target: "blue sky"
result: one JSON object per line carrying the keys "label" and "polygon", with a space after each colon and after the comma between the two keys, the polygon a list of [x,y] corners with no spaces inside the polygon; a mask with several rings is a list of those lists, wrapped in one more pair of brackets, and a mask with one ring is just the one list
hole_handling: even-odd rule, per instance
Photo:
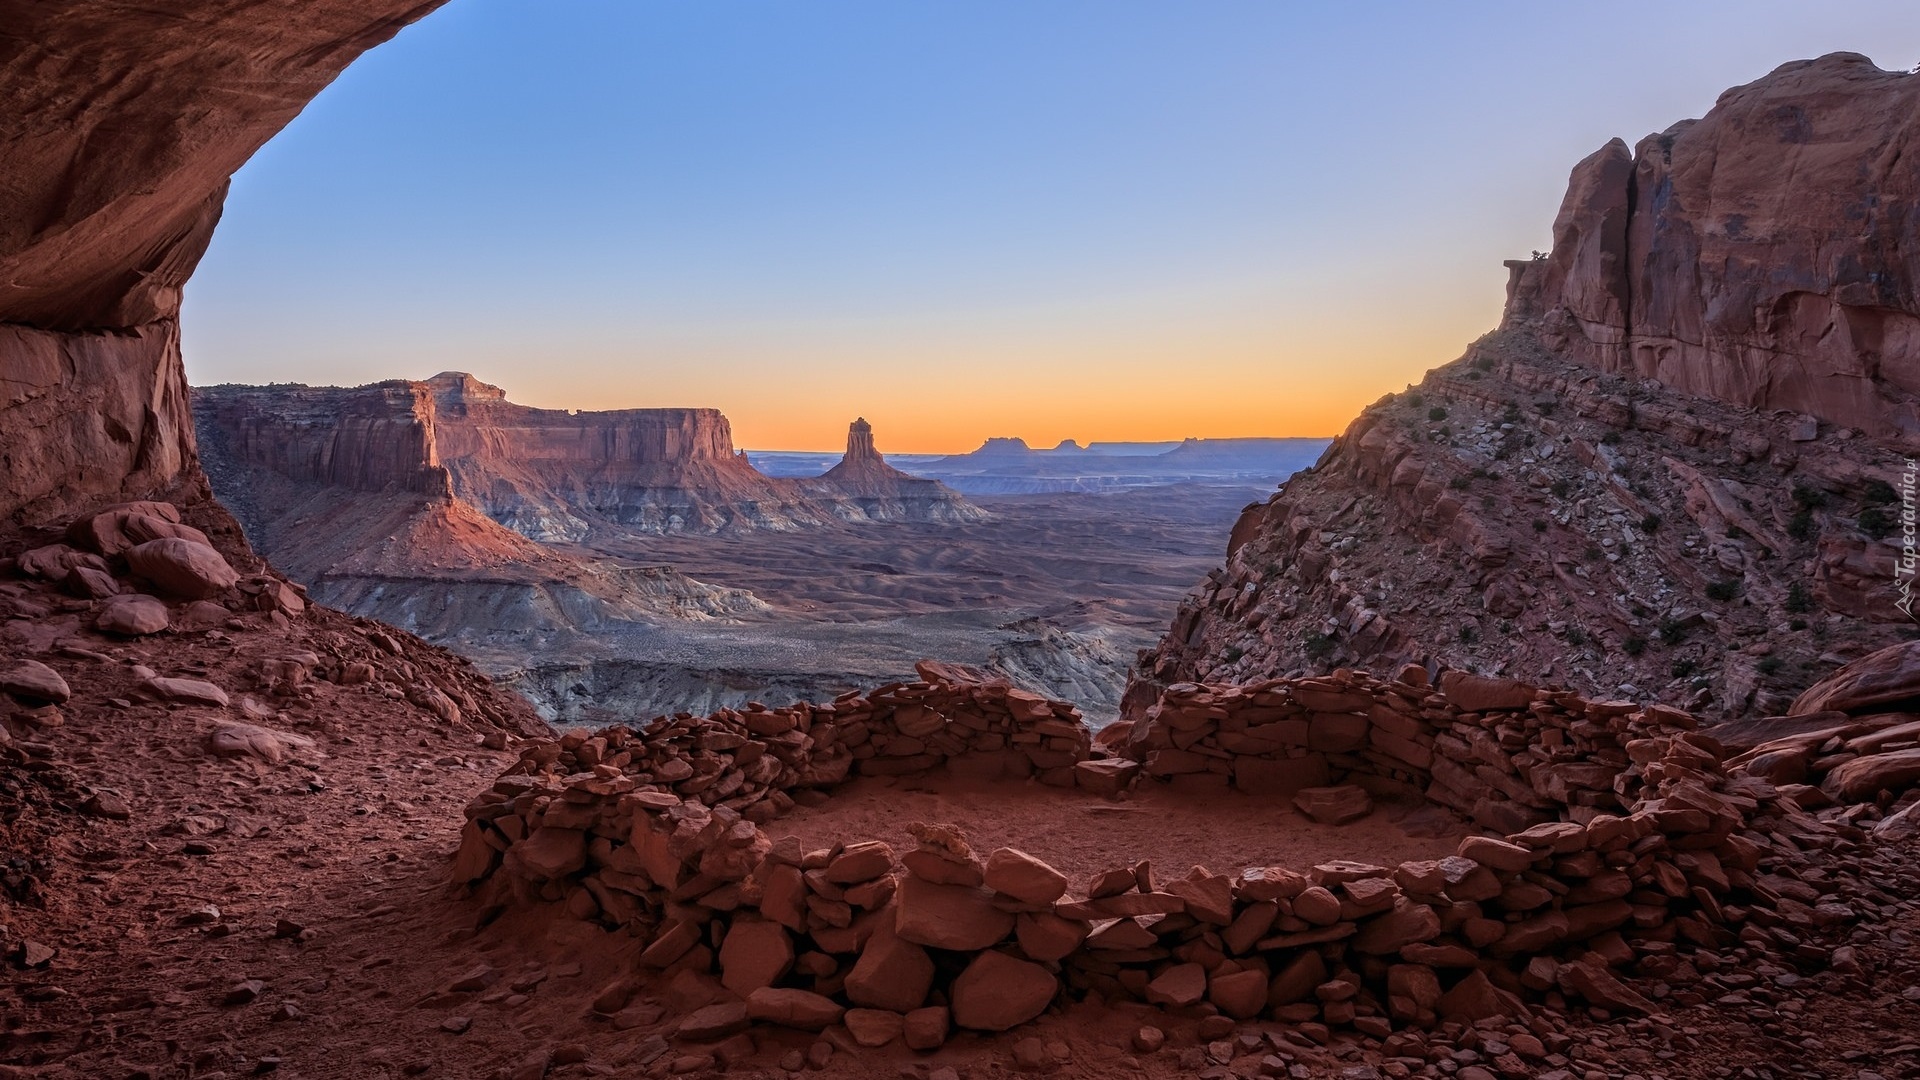
{"label": "blue sky", "polygon": [[1363,404],[1453,357],[1498,319],[1507,259],[1544,246],[1570,167],[1613,135],[1636,139],[1706,110],[1720,91],[1790,60],[1850,48],[1894,69],[1920,62],[1920,21],[1901,3],[1366,4],[1051,2],[457,0],[361,60],[239,174],[213,246],[188,291],[185,332],[192,381],[345,383],[467,369],[529,404],[589,408],[708,404],[728,411],[741,446],[832,448],[855,413],[873,420],[882,450],[961,450],[992,434],[1034,441],[1333,434]]}

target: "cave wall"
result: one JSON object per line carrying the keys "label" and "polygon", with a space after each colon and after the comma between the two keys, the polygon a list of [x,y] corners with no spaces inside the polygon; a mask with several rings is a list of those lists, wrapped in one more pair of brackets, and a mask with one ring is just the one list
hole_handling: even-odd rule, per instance
{"label": "cave wall", "polygon": [[166,491],[202,495],[178,329],[181,290],[212,238],[231,175],[357,57],[445,0],[157,0],[137,6],[103,0],[0,0],[0,247],[0,515],[16,521],[55,518],[88,503]]}

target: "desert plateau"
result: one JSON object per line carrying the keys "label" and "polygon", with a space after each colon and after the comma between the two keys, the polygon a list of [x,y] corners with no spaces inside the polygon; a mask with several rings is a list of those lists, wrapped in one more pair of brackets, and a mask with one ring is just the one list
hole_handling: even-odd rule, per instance
{"label": "desert plateau", "polygon": [[[1895,8],[1825,12],[1819,36],[1777,10],[1780,37],[1714,34],[1723,12],[1660,9],[1670,28],[1608,45],[1586,11],[1396,13],[1438,49],[1564,50],[1524,92],[1499,66],[1452,63],[1442,79],[1371,62],[1390,93],[1283,97],[1281,78],[1324,86],[1363,54],[1343,12],[0,0],[0,1080],[1911,1080],[1920,1077],[1920,636],[1911,611],[1920,455],[1920,74],[1795,37],[1899,50]],[[1362,226],[1404,216],[1380,195],[1551,238],[1477,284],[1426,260],[1462,240],[1439,224],[1358,249],[1364,290],[1314,248],[1304,209]],[[1431,100],[1480,109],[1499,139],[1422,140],[1393,125]],[[340,197],[392,246],[324,248],[296,227]],[[1470,306],[1483,334],[1403,356],[1422,312]],[[459,183],[407,204],[410,169],[483,142],[491,168],[456,167]],[[298,318],[227,266],[262,244],[298,295]],[[1359,142],[1315,142],[1326,116],[1419,169],[1338,172]],[[1668,126],[1632,144],[1585,134],[1627,125],[1652,103]],[[1581,135],[1548,181],[1507,162]],[[596,170],[567,155],[633,138],[646,152]],[[1528,186],[1560,196],[1557,216],[1512,225]],[[1619,87],[1621,55],[1689,50]],[[1284,155],[1214,159],[1282,128]],[[367,285],[362,311],[306,274]]]}

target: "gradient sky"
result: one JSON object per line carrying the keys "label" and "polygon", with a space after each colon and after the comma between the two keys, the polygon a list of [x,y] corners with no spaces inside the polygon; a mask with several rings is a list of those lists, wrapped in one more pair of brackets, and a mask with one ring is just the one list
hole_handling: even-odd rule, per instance
{"label": "gradient sky", "polygon": [[724,409],[743,448],[837,448],[855,413],[871,419],[883,451],[954,451],[1006,434],[1032,442],[1335,434],[1360,407],[1454,357],[1498,320],[1508,259],[1545,247],[1570,166],[1616,134],[1631,141],[1707,110],[1719,92],[1793,59],[1854,49],[1893,69],[1920,62],[1920,24],[1910,2],[1353,3],[914,0],[456,0],[359,62],[237,176],[215,243],[186,293],[185,342],[191,381],[349,384],[467,369],[529,405],[582,408],[702,405]]}

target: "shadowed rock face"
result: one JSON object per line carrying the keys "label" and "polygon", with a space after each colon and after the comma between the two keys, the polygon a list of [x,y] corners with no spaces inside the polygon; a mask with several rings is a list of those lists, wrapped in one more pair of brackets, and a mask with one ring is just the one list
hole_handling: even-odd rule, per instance
{"label": "shadowed rock face", "polygon": [[1321,459],[1235,525],[1224,565],[1192,593],[1128,692],[1134,713],[1170,682],[1241,682],[1344,665],[1416,662],[1498,672],[1602,693],[1661,698],[1713,716],[1783,713],[1795,691],[1838,663],[1902,639],[1912,622],[1894,606],[1899,474],[1920,433],[1915,404],[1920,385],[1920,235],[1912,215],[1920,189],[1920,151],[1911,119],[1920,103],[1920,76],[1882,72],[1860,56],[1839,54],[1784,66],[1758,82],[1726,92],[1710,114],[1628,147],[1616,139],[1574,168],[1549,257],[1514,264],[1503,326],[1413,388],[1370,405]]}
{"label": "shadowed rock face", "polygon": [[0,516],[43,518],[100,498],[135,496],[176,487],[201,497],[177,326],[180,290],[207,246],[232,173],[361,53],[438,6],[439,0],[282,0],[220,5],[168,0],[134,6],[100,0],[0,0],[0,163]]}
{"label": "shadowed rock face", "polygon": [[1576,166],[1555,227],[1553,252],[1545,261],[1512,263],[1508,324],[1530,323],[1556,352],[1604,371],[1652,377],[1675,390],[1762,409],[1793,409],[1839,426],[1879,435],[1920,436],[1920,241],[1915,205],[1920,204],[1920,134],[1911,121],[1920,104],[1920,78],[1880,70],[1863,56],[1841,53],[1785,65],[1759,81],[1727,91],[1703,119],[1682,122],[1629,148],[1617,139]]}

